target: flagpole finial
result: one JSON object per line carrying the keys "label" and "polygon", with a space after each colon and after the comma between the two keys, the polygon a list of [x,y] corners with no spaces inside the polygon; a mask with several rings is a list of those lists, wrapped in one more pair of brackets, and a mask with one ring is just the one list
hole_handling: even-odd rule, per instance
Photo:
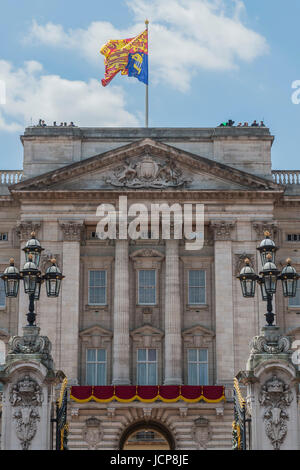
{"label": "flagpole finial", "polygon": [[149,20],[147,18],[145,21],[146,28],[148,26],[149,22]]}

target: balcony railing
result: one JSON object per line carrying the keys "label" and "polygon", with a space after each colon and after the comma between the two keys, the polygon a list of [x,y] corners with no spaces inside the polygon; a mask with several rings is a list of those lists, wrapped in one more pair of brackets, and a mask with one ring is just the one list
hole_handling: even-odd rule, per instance
{"label": "balcony railing", "polygon": [[273,170],[272,173],[273,179],[275,183],[286,185],[300,185],[300,170]]}
{"label": "balcony railing", "polygon": [[23,175],[23,171],[21,170],[0,170],[0,185],[9,185],[17,183],[20,181]]}

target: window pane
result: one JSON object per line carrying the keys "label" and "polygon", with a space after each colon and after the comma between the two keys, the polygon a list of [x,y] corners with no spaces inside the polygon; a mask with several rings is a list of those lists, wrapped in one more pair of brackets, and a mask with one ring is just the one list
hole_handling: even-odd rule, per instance
{"label": "window pane", "polygon": [[298,281],[297,283],[296,296],[294,297],[289,298],[289,302],[288,305],[291,306],[300,306],[300,286]]}
{"label": "window pane", "polygon": [[3,279],[0,279],[0,307],[5,307],[6,303],[6,300],[4,287],[4,283]]}
{"label": "window pane", "polygon": [[95,364],[87,364],[87,385],[96,385],[96,369]]}
{"label": "window pane", "polygon": [[88,290],[89,298],[89,304],[102,305],[106,305],[106,271],[101,270],[97,271],[89,271],[89,292]]}
{"label": "window pane", "polygon": [[148,366],[148,385],[156,385],[156,370],[157,366],[156,363],[149,363]]}
{"label": "window pane", "polygon": [[188,352],[188,361],[197,361],[197,349],[189,349]]}
{"label": "window pane", "polygon": [[199,349],[199,361],[202,362],[207,362],[207,359],[208,353],[207,349]]}
{"label": "window pane", "polygon": [[97,364],[97,385],[106,385],[106,364],[104,363],[100,363],[102,364]]}
{"label": "window pane", "polygon": [[88,349],[87,352],[87,361],[96,361],[96,350],[94,349]]}
{"label": "window pane", "polygon": [[137,379],[138,385],[147,385],[146,376],[146,363],[138,363],[138,381]]}
{"label": "window pane", "polygon": [[207,364],[199,364],[199,378],[200,380],[199,385],[207,385],[208,383],[208,368]]}
{"label": "window pane", "polygon": [[151,361],[156,361],[156,349],[148,349],[148,360]]}
{"label": "window pane", "polygon": [[205,270],[189,270],[189,289],[188,293],[189,297],[189,304],[204,304],[205,302]]}
{"label": "window pane", "polygon": [[146,349],[138,349],[138,361],[146,361]]}
{"label": "window pane", "polygon": [[188,384],[191,385],[198,385],[197,374],[197,364],[195,363],[189,363],[188,368]]}
{"label": "window pane", "polygon": [[98,362],[106,362],[106,350],[104,349],[98,349],[97,354],[97,358]]}
{"label": "window pane", "polygon": [[139,270],[138,277],[139,275],[139,279],[138,286],[139,284],[139,289],[138,296],[139,294],[138,303],[141,304],[155,304],[156,300],[156,274],[155,270]]}

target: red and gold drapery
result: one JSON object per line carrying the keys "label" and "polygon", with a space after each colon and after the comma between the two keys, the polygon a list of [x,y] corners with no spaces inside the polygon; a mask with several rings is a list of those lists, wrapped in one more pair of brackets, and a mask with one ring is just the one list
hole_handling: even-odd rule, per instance
{"label": "red and gold drapery", "polygon": [[115,400],[119,402],[128,403],[137,400],[150,403],[158,400],[169,403],[176,402],[180,400],[191,403],[195,403],[201,400],[211,403],[215,403],[225,399],[225,390],[223,386],[192,386],[184,385],[180,386],[166,385],[164,386],[72,386],[71,391],[70,398],[80,403],[84,403],[93,400],[102,403],[107,403]]}

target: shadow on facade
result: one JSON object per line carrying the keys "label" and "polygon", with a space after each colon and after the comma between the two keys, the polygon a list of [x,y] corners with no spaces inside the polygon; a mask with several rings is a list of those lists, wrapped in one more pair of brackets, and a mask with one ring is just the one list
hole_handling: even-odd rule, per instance
{"label": "shadow on facade", "polygon": [[120,439],[119,450],[175,450],[175,441],[169,430],[164,426],[159,423],[152,421],[139,421],[129,426],[123,433]]}

